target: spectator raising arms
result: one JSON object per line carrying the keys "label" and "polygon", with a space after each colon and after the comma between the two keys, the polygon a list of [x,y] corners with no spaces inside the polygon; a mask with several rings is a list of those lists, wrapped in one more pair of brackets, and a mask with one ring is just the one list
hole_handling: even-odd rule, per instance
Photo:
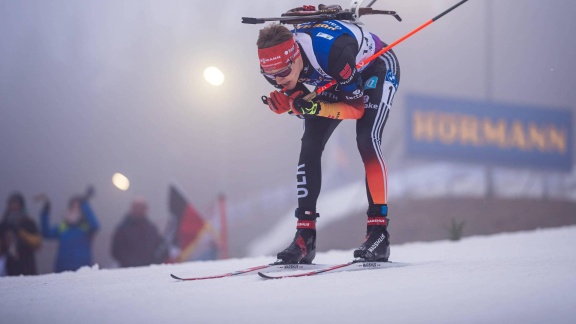
{"label": "spectator raising arms", "polygon": [[40,217],[42,234],[46,239],[57,239],[59,242],[55,266],[55,272],[74,271],[83,266],[89,266],[93,264],[92,255],[92,244],[93,238],[99,227],[98,221],[89,203],[89,199],[94,195],[94,188],[89,187],[85,194],[80,196],[74,196],[69,200],[68,209],[65,213],[62,221],[56,225],[51,225],[50,218],[50,202],[47,196],[44,194],[37,195],[35,200],[44,202]]}

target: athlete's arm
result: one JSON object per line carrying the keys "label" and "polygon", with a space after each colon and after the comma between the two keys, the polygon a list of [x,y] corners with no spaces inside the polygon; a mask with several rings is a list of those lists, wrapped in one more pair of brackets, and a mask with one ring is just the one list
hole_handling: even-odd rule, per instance
{"label": "athlete's arm", "polygon": [[328,69],[327,73],[334,78],[337,83],[340,101],[335,103],[330,103],[322,102],[319,116],[337,119],[357,119],[361,118],[364,112],[363,92],[361,76],[356,67],[356,55],[358,51],[358,45],[355,39],[348,35],[344,35],[337,38],[330,50],[328,58]]}

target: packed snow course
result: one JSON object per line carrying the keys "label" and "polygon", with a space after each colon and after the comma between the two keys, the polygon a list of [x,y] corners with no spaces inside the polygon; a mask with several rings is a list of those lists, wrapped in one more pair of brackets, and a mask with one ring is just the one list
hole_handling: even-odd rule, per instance
{"label": "packed snow course", "polygon": [[[199,281],[178,281],[171,278],[171,273],[186,277],[217,274],[274,262],[271,256],[124,269],[83,268],[75,272],[25,277],[0,278],[0,311],[3,323],[574,323],[576,316],[576,226],[467,238],[457,242],[445,241],[394,245],[391,260],[410,264],[404,267],[330,274],[308,277],[264,281],[256,275]],[[350,261],[351,250],[319,253],[315,261],[319,263],[338,263]]]}

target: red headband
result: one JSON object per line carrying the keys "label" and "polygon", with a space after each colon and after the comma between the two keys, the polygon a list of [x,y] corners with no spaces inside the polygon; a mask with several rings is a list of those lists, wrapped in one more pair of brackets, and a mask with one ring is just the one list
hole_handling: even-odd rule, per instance
{"label": "red headband", "polygon": [[258,54],[261,66],[264,71],[270,71],[280,69],[288,66],[290,62],[300,56],[300,52],[299,47],[293,38],[284,42],[275,46],[270,47],[261,49],[258,49]]}

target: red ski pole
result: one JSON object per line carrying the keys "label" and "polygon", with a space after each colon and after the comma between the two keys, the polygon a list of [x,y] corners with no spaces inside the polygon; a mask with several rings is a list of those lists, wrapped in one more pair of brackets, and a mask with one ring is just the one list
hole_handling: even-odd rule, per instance
{"label": "red ski pole", "polygon": [[[435,17],[429,20],[404,36],[385,47],[366,59],[358,63],[356,66],[357,69],[360,69],[378,57],[413,35],[426,27],[458,7],[469,0],[463,0],[458,3],[443,12]],[[311,100],[319,94],[331,87],[337,83],[333,80],[326,85],[318,87],[314,92],[312,92],[303,98],[309,101]]]}

